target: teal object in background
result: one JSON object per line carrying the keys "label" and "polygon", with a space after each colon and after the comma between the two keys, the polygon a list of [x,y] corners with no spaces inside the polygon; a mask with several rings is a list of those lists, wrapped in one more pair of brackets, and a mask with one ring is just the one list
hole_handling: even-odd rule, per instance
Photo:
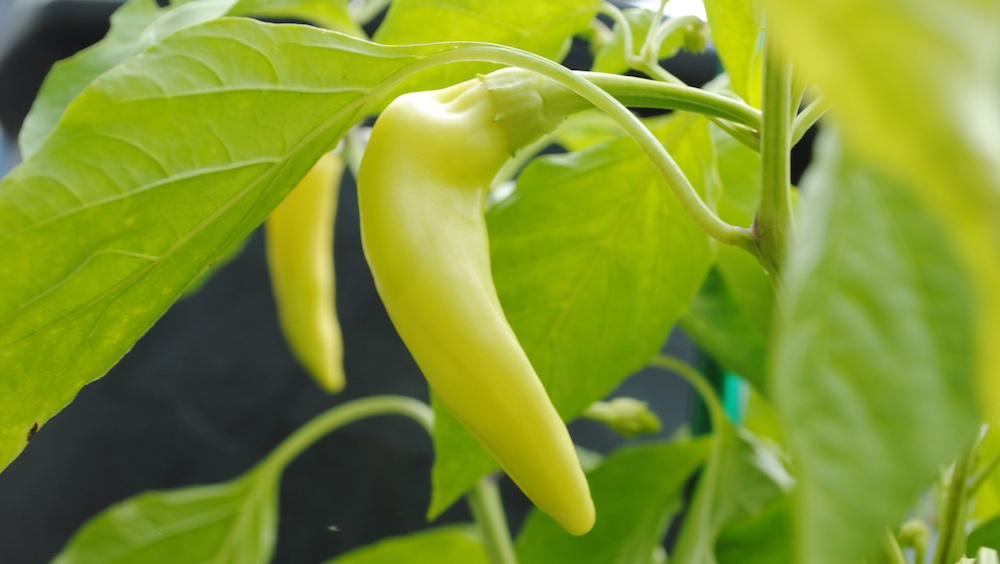
{"label": "teal object in background", "polygon": [[[742,424],[745,418],[748,390],[746,382],[736,373],[724,370],[712,359],[702,352],[700,367],[706,379],[710,381],[713,387],[720,398],[727,416],[734,424]],[[712,429],[711,420],[704,402],[698,395],[694,393],[693,398],[695,404],[692,411],[691,426],[692,434],[697,435],[710,433]]]}
{"label": "teal object in background", "polygon": [[744,420],[747,396],[747,389],[746,384],[739,375],[732,372],[725,372],[722,381],[722,388],[721,395],[724,408],[729,418],[736,424],[741,424]]}

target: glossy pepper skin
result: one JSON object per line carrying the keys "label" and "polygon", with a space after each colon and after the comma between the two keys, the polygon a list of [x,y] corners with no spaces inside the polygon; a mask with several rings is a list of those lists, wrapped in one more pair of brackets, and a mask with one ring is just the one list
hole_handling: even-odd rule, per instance
{"label": "glossy pepper skin", "polygon": [[272,214],[266,222],[266,247],[273,292],[283,333],[295,357],[322,388],[332,393],[340,392],[344,388],[345,380],[342,365],[343,348],[341,330],[336,316],[333,253],[333,228],[340,182],[344,169],[344,160],[338,155],[328,153],[321,158]]}
{"label": "glossy pepper skin", "polygon": [[476,79],[440,91],[413,93],[398,97],[378,118],[360,168],[359,199],[364,250],[380,294],[396,328],[440,401],[484,446],[525,494],[571,534],[582,535],[591,529],[596,518],[588,486],[569,435],[503,313],[492,278],[487,230],[483,210],[486,193],[494,177],[513,152],[508,135],[496,124],[494,102],[485,88]]}

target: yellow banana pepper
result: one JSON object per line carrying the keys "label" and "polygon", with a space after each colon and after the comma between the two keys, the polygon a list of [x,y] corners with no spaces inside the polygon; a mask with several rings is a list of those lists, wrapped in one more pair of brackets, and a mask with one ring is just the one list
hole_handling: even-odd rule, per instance
{"label": "yellow banana pepper", "polygon": [[341,332],[336,314],[332,231],[344,162],[340,156],[330,153],[323,156],[271,215],[266,224],[266,249],[273,291],[283,332],[295,357],[321,387],[332,393],[340,392],[345,384],[342,362],[343,348]]}
{"label": "yellow banana pepper", "polygon": [[514,152],[530,139],[500,124],[511,108],[497,107],[489,88],[477,79],[438,91],[404,94],[387,107],[376,122],[360,169],[359,200],[364,250],[380,294],[396,328],[440,401],[484,446],[524,493],[571,534],[582,535],[592,528],[595,518],[594,506],[570,436],[503,313],[492,278],[484,204],[490,182]]}

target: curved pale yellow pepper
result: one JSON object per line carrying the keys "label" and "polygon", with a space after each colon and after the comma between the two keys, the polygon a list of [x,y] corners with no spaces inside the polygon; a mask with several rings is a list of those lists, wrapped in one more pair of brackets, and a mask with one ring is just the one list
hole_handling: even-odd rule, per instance
{"label": "curved pale yellow pepper", "polygon": [[378,118],[361,165],[359,187],[362,241],[379,293],[397,329],[438,398],[485,447],[517,485],[539,507],[571,534],[582,535],[592,528],[595,518],[594,506],[570,436],[503,313],[492,278],[488,237],[482,206],[492,180],[514,150],[505,131],[498,125],[493,100],[481,83],[475,79],[440,91],[413,93],[398,97]]}
{"label": "curved pale yellow pepper", "polygon": [[321,387],[332,393],[341,391],[345,384],[342,362],[343,348],[341,330],[336,316],[332,231],[344,161],[340,156],[331,153],[323,156],[278,207],[273,211],[266,224],[266,247],[273,292],[283,333],[295,357]]}

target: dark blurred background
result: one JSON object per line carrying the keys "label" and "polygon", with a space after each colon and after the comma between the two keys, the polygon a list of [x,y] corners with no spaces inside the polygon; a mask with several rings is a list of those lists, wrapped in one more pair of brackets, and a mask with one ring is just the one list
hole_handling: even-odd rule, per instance
{"label": "dark blurred background", "polygon": [[[390,324],[377,295],[361,250],[353,179],[347,178],[342,190],[335,235],[339,317],[345,334],[347,392],[334,398],[317,389],[292,359],[280,334],[269,286],[261,234],[256,232],[243,253],[217,273],[198,293],[178,303],[106,377],[86,387],[76,400],[42,429],[25,452],[0,475],[0,546],[6,563],[29,564],[49,561],[88,518],[123,498],[151,489],[165,489],[225,480],[245,471],[305,421],[338,403],[374,394],[395,393],[427,399],[425,382]],[[314,563],[381,538],[424,528],[433,453],[430,441],[412,422],[398,418],[381,418],[357,423],[322,440],[289,467],[282,484],[279,538],[275,563]],[[4,135],[0,150],[0,174],[17,163],[16,134],[45,75],[53,63],[102,38],[117,2],[105,0],[65,0],[17,3],[0,0],[0,120]],[[665,437],[691,418],[692,398],[688,388],[674,377],[649,372],[632,377],[617,393],[646,399],[663,420]],[[718,63],[712,52],[701,56],[682,55],[669,68],[689,83],[700,84],[714,77]],[[572,425],[573,436],[584,446],[604,452],[621,443],[607,429],[585,422]],[[502,490],[515,529],[530,505],[506,480]],[[682,335],[675,335],[669,344],[673,354],[692,359],[696,353]],[[568,64],[577,69],[589,65],[586,47],[575,45]],[[440,521],[469,520],[468,508],[460,501]]]}

